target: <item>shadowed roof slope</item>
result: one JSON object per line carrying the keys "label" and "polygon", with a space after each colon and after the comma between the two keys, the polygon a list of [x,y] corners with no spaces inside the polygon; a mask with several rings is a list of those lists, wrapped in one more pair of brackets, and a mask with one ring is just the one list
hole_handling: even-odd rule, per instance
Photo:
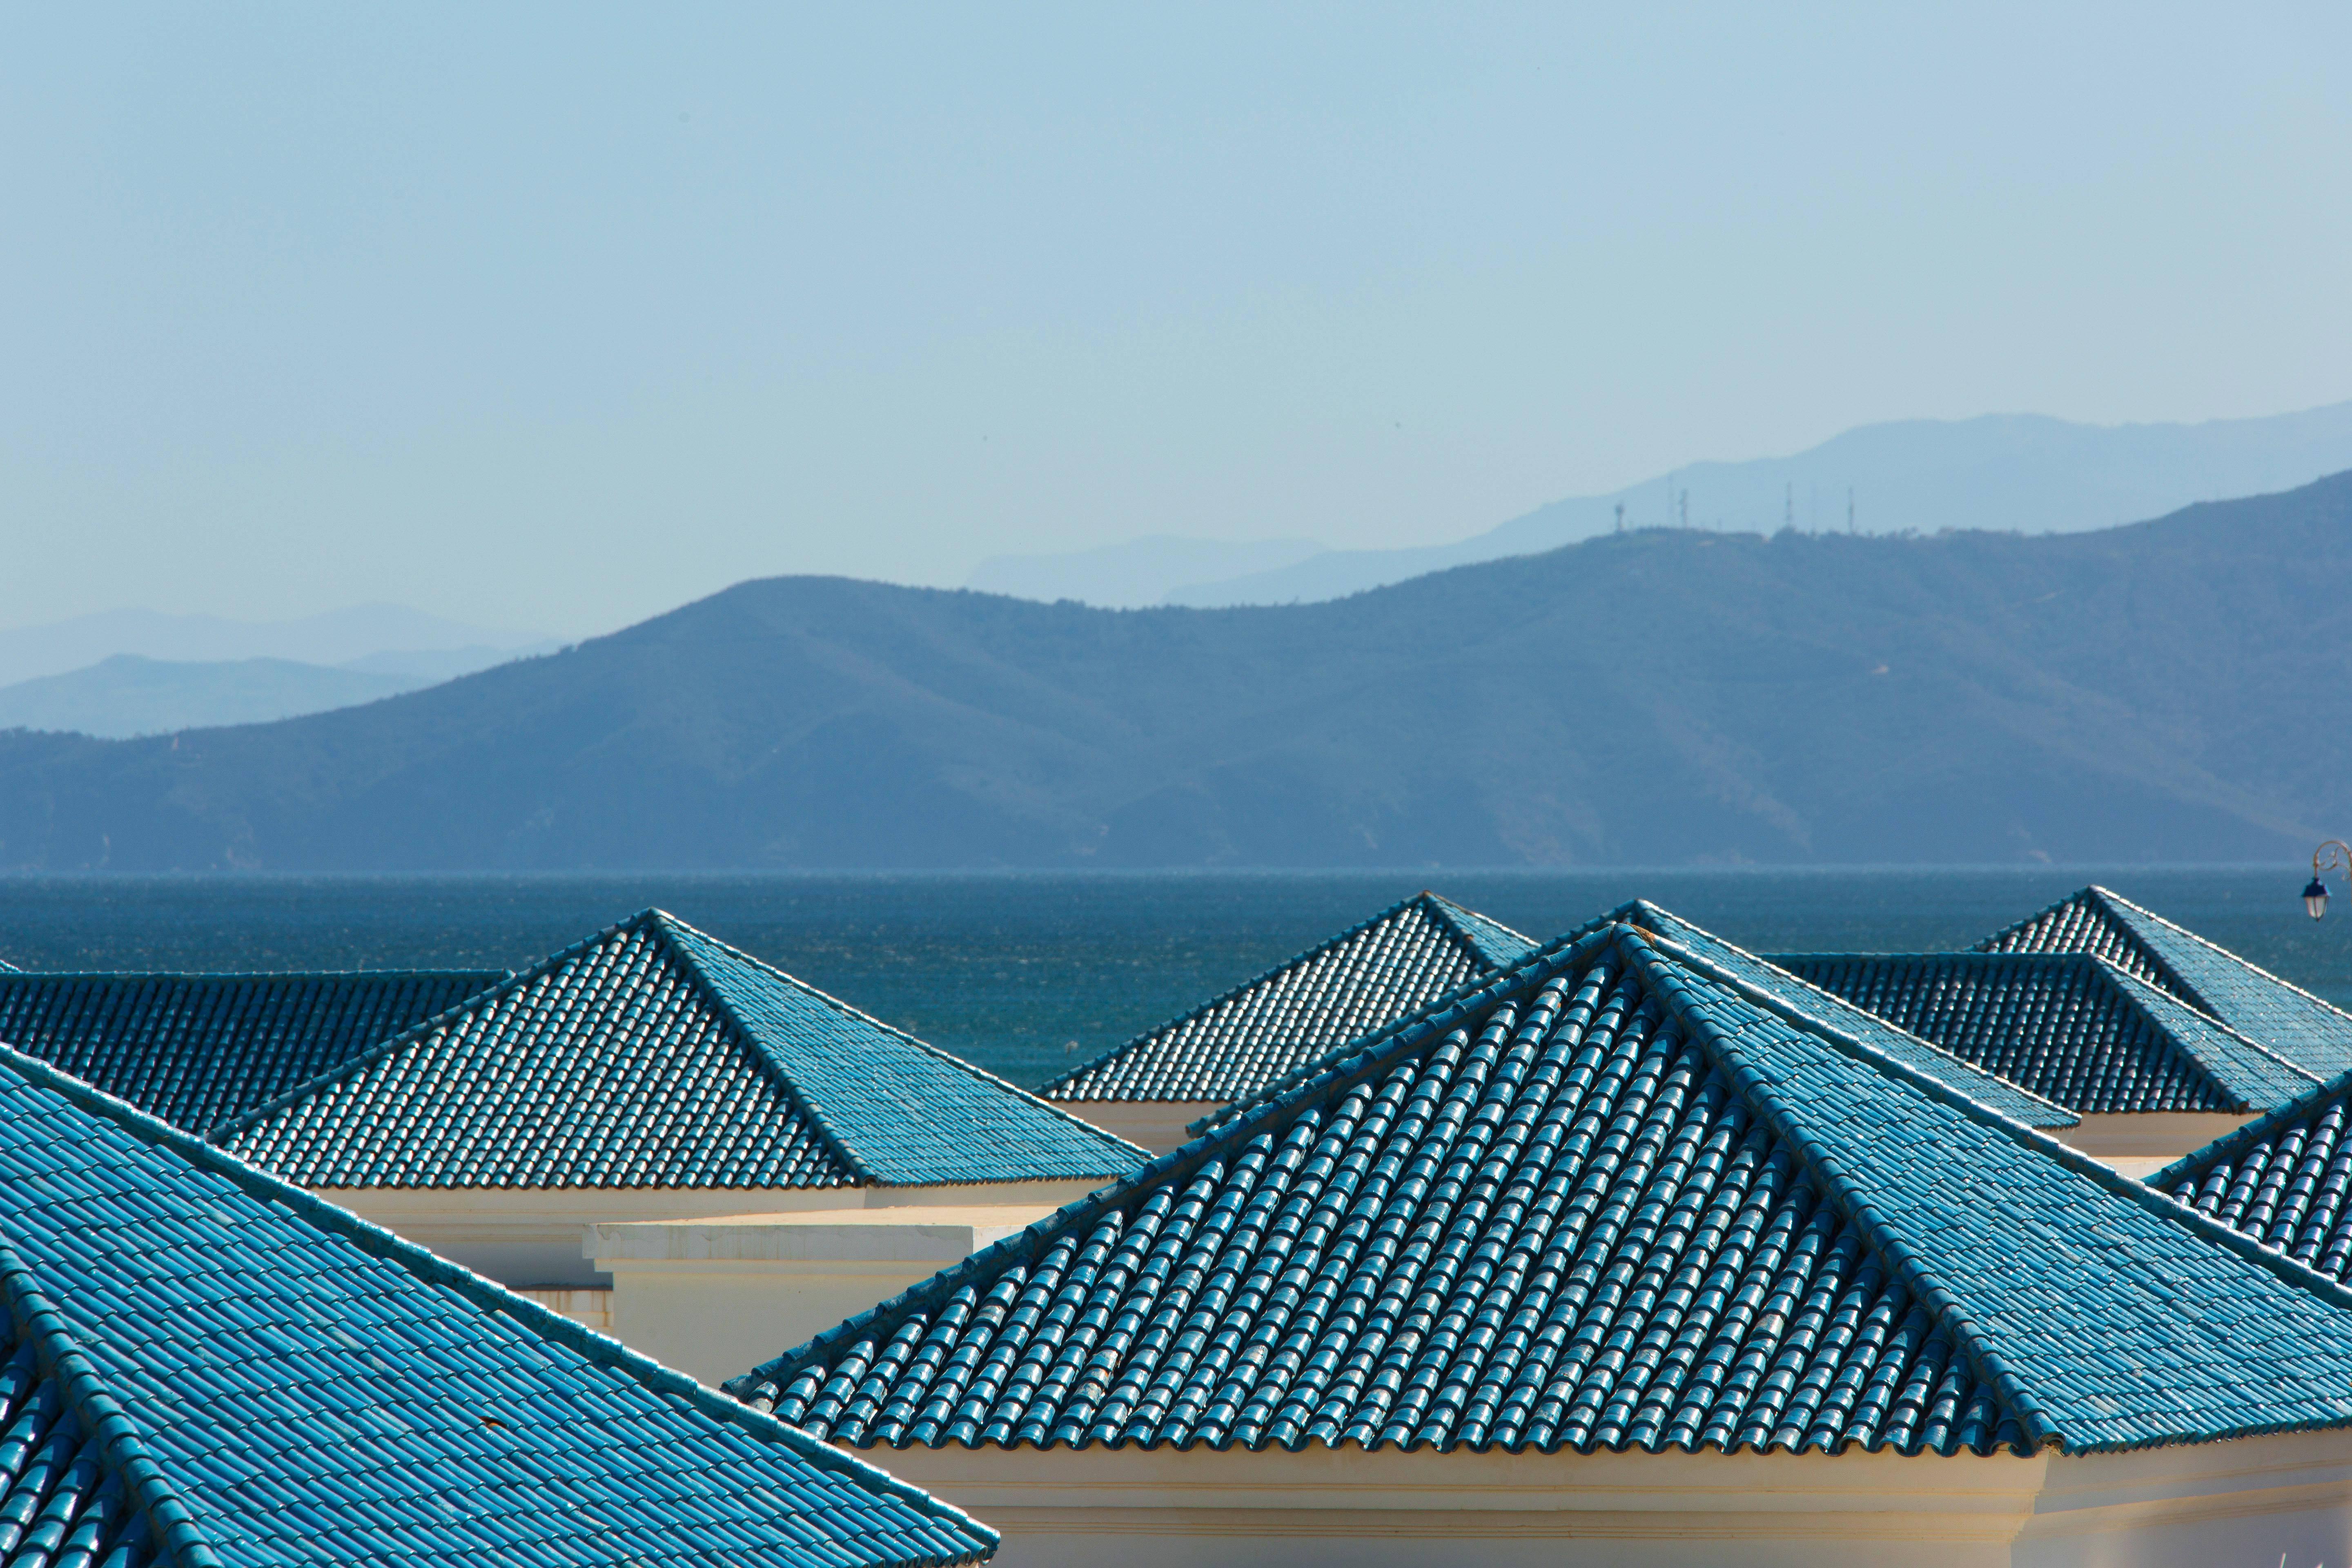
{"label": "shadowed roof slope", "polygon": [[1226,1126],[728,1385],[816,1435],[856,1445],[1432,1446],[1444,1449],[1885,1448],[1906,1453],[2110,1449],[2352,1422],[2352,1296],[2005,1117],[1640,924],[1614,921],[1562,940]]}
{"label": "shadowed roof slope", "polygon": [[187,1130],[197,1133],[267,1103],[510,976],[499,972],[376,972],[256,974],[0,973],[0,1040]]}
{"label": "shadowed roof slope", "polygon": [[2175,997],[2090,953],[1781,954],[1771,962],[1975,1064],[2079,1112],[2252,1112],[2278,1105],[2308,1090],[2317,1079]]}
{"label": "shadowed roof slope", "polygon": [[26,1057],[0,1048],[0,1558],[13,1563],[249,1565],[750,1563],[856,1568],[975,1561],[993,1550],[994,1534],[948,1506],[337,1210]]}
{"label": "shadowed roof slope", "polygon": [[1229,1101],[1243,1099],[1329,1052],[1373,1032],[1526,954],[1536,944],[1517,932],[1426,890],[1061,1078],[1040,1091],[1046,1099],[1067,1102],[1118,1100]]}
{"label": "shadowed roof slope", "polygon": [[951,1056],[926,1045],[657,910],[646,910],[212,1135],[215,1142],[305,1186],[787,1186],[891,1185],[1109,1178],[1136,1169],[1142,1152]]}
{"label": "shadowed roof slope", "polygon": [[2352,1074],[2343,1074],[2240,1128],[2147,1178],[2149,1184],[2261,1243],[2339,1281],[2352,1276]]}
{"label": "shadowed roof slope", "polygon": [[2127,973],[2184,1000],[2228,1026],[2323,1079],[2352,1068],[2352,1018],[2310,994],[2104,888],[2095,885],[1978,943],[1975,951],[1995,952],[2089,952],[2106,959]]}

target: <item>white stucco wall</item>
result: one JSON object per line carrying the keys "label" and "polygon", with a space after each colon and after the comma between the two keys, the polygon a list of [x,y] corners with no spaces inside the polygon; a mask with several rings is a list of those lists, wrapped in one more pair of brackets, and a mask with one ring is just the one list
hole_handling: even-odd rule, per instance
{"label": "white stucco wall", "polygon": [[318,1188],[315,1194],[440,1255],[510,1287],[591,1289],[612,1285],[582,1246],[588,1227],[600,1222],[684,1220],[728,1215],[881,1211],[950,1205],[1020,1206],[1040,1215],[1094,1190],[1100,1183],[1080,1180],[918,1187],[842,1187],[824,1189],[704,1188]]}
{"label": "white stucco wall", "polygon": [[1224,1106],[1222,1100],[1146,1101],[1058,1101],[1056,1107],[1122,1139],[1160,1154],[1191,1141],[1192,1135],[1186,1129],[1190,1123]]}
{"label": "white stucco wall", "polygon": [[2252,1118],[2233,1113],[2164,1112],[2084,1115],[2075,1127],[2049,1130],[2052,1137],[2127,1175],[2141,1179],[2245,1123]]}
{"label": "white stucco wall", "polygon": [[584,1248],[612,1282],[612,1331],[623,1342],[713,1385],[761,1364],[1051,1213],[1054,1205],[1033,1201],[1026,1204],[903,1205],[859,1210],[735,1215],[680,1221],[602,1223],[589,1227]]}
{"label": "white stucco wall", "polygon": [[2278,1436],[2109,1457],[1904,1458],[1888,1455],[1452,1455],[1323,1449],[1285,1452],[866,1449],[862,1456],[971,1511],[1004,1532],[1003,1568],[1075,1568],[1079,1563],[1157,1568],[1202,1563],[1318,1568],[1402,1568],[1434,1563],[1633,1568],[1696,1563],[1842,1568],[2352,1568],[2352,1433]]}

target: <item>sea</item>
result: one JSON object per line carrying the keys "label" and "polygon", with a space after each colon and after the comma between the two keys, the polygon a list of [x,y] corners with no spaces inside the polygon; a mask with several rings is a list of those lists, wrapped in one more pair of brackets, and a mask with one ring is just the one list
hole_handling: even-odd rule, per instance
{"label": "sea", "polygon": [[648,907],[659,907],[875,1016],[1031,1087],[1255,975],[1425,887],[1539,939],[1560,933],[1633,897],[1647,898],[1755,952],[1918,951],[1962,947],[2095,880],[2341,1005],[2352,1005],[2352,897],[2320,923],[2307,918],[2298,897],[2308,869],[2275,865],[2225,868],[1551,870],[1325,872],[451,875],[0,878],[0,958],[30,970],[222,972],[376,968],[520,968]]}

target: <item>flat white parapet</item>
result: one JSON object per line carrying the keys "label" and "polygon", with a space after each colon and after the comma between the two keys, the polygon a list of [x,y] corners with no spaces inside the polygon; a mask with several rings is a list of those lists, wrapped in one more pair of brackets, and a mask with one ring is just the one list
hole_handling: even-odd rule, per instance
{"label": "flat white parapet", "polygon": [[677,1220],[604,1222],[590,1226],[583,1252],[606,1272],[639,1263],[719,1262],[751,1264],[819,1262],[930,1262],[934,1271],[1054,1212],[1051,1205],[909,1205],[862,1210],[746,1214]]}
{"label": "flat white parapet", "polygon": [[1107,1131],[1157,1153],[1165,1153],[1192,1140],[1188,1124],[1223,1108],[1226,1102],[1216,1100],[1075,1100],[1055,1102],[1059,1108]]}
{"label": "flat white parapet", "polygon": [[612,1331],[625,1343],[709,1384],[723,1382],[769,1360],[1052,1213],[1057,1203],[1033,1200],[1018,1204],[910,1203],[852,1210],[767,1212],[663,1220],[610,1220],[589,1225],[581,1248],[597,1270],[612,1277]]}
{"label": "flat white parapet", "polygon": [[1418,1568],[1457,1563],[1496,1568],[2345,1568],[2352,1560],[2352,1431],[2285,1434],[2112,1455],[1901,1456],[1890,1453],[1473,1453],[1307,1446],[1304,1450],[919,1447],[852,1450],[999,1527],[1005,1538],[992,1568],[1187,1568],[1208,1561],[1232,1568]]}
{"label": "flat white parapet", "polygon": [[2083,1115],[2077,1126],[2050,1130],[2050,1135],[2124,1174],[2141,1179],[2252,1120],[2250,1116],[2225,1112],[2137,1112]]}
{"label": "flat white parapet", "polygon": [[721,1216],[887,1213],[934,1207],[1013,1208],[1040,1215],[1097,1188],[1100,1183],[1081,1179],[945,1186],[783,1188],[583,1187],[504,1187],[316,1188],[315,1194],[442,1256],[516,1289],[599,1289],[612,1282],[597,1272],[582,1247],[583,1228],[603,1222],[694,1220]]}

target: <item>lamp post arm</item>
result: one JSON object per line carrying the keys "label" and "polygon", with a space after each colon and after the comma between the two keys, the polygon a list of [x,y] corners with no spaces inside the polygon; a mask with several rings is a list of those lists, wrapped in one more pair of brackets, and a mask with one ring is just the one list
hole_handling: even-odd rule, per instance
{"label": "lamp post arm", "polygon": [[2339,868],[2352,874],[2352,846],[2339,839],[2324,840],[2315,850],[2313,859],[2313,873],[2315,880],[2326,871]]}

